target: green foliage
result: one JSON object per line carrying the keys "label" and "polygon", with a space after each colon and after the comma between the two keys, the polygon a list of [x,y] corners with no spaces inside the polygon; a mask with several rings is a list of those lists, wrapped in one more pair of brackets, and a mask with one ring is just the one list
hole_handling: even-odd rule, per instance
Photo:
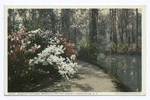
{"label": "green foliage", "polygon": [[121,58],[119,58],[121,69],[126,69],[127,67],[126,63],[125,65],[125,60],[122,56]]}
{"label": "green foliage", "polygon": [[117,47],[118,47],[118,53],[121,53],[122,54],[127,52],[127,49],[128,47],[126,43],[125,44],[119,43]]}
{"label": "green foliage", "polygon": [[110,53],[116,52],[116,45],[113,41],[111,44],[112,48],[110,51]]}
{"label": "green foliage", "polygon": [[104,54],[102,53],[100,53],[97,58],[99,60],[97,61],[104,62],[106,61],[106,58]]}
{"label": "green foliage", "polygon": [[119,54],[140,54],[140,49],[138,52],[137,49],[136,50],[135,46],[133,46],[127,47],[129,46],[125,43],[123,44],[121,43],[117,44],[117,52],[116,50],[116,44],[113,42],[111,42],[106,48],[107,52],[108,50],[110,54],[112,53],[116,53],[116,52]]}
{"label": "green foliage", "polygon": [[80,48],[79,55],[81,58],[85,58],[89,57],[89,47],[88,42],[85,38],[84,40],[79,42],[78,45],[80,45]]}
{"label": "green foliage", "polygon": [[118,58],[118,59],[120,63],[121,69],[133,68],[133,66],[127,66],[125,62],[125,58],[123,57],[122,57]]}
{"label": "green foliage", "polygon": [[42,20],[35,19],[35,21],[34,19],[32,23],[27,25],[27,29],[30,30],[35,30],[42,27],[43,25],[42,24]]}
{"label": "green foliage", "polygon": [[97,60],[97,55],[99,54],[100,48],[99,48],[97,43],[92,43],[94,44],[90,45],[89,50],[89,54],[91,58],[91,59],[96,60]]}
{"label": "green foliage", "polygon": [[111,63],[111,67],[116,67],[117,62],[116,64],[116,62],[117,58],[107,57],[106,60],[107,61]]}
{"label": "green foliage", "polygon": [[85,39],[83,40],[78,43],[81,47],[86,48],[88,45],[89,44],[87,39]]}
{"label": "green foliage", "polygon": [[111,44],[110,48],[109,53],[115,53],[116,51],[116,44],[113,42],[111,42]]}
{"label": "green foliage", "polygon": [[97,55],[99,54],[100,48],[99,48],[97,43],[92,43],[94,44],[88,45],[88,43],[86,39],[84,42],[80,44],[80,48],[79,55],[82,59],[83,58],[94,60],[97,60]]}
{"label": "green foliage", "polygon": [[119,62],[121,69],[133,68],[133,66],[127,66],[125,62],[125,58],[124,57],[120,57],[116,56],[117,57],[108,57],[107,56],[106,61],[110,62],[111,66],[112,67],[116,67],[117,63]]}
{"label": "green foliage", "polygon": [[37,69],[33,69],[26,71],[27,72],[23,75],[25,76],[19,76],[21,75],[14,74],[12,78],[11,76],[11,82],[10,79],[8,85],[9,89],[8,87],[9,90],[7,91],[12,92],[16,92],[14,91],[18,92],[22,91],[26,91],[31,88],[32,88],[36,85],[40,83],[40,81],[44,80],[45,78],[50,76],[50,74],[45,72],[45,71],[38,70],[36,66],[35,68]]}

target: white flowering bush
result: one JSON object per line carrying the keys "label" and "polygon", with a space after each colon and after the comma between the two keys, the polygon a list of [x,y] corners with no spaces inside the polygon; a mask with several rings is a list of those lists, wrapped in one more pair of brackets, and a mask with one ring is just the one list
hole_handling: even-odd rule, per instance
{"label": "white flowering bush", "polygon": [[76,56],[77,55],[72,55],[69,57],[63,55],[65,55],[64,52],[66,49],[64,46],[59,44],[60,40],[56,37],[54,38],[50,38],[49,44],[40,54],[39,52],[37,57],[34,57],[34,59],[30,59],[29,61],[29,65],[31,66],[35,66],[39,64],[46,65],[48,67],[54,67],[54,69],[58,70],[58,73],[63,77],[67,79],[69,79],[70,76],[71,78],[73,74],[76,73],[78,65],[77,64],[77,63],[71,61],[74,60],[75,60]]}
{"label": "white flowering bush", "polygon": [[60,36],[54,36],[53,38],[49,38],[53,36],[52,35],[51,31],[45,31],[45,32],[39,29],[38,29],[34,31],[28,31],[27,33],[27,29],[21,25],[19,25],[18,30],[19,31],[9,29],[8,34],[8,84],[9,90],[7,91],[20,91],[27,90],[34,86],[38,84],[45,79],[50,78],[54,78],[57,76],[61,76],[67,79],[73,75],[77,70],[78,64],[73,62],[76,60],[77,53],[73,48],[74,45],[69,42],[68,42],[67,38],[64,38]]}

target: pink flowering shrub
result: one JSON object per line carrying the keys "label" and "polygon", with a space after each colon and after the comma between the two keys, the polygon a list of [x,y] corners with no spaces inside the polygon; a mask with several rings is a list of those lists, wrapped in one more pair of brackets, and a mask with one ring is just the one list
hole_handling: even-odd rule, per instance
{"label": "pink flowering shrub", "polygon": [[[77,51],[75,50],[74,49],[75,45],[76,44],[72,43],[71,42],[68,38],[63,36],[60,34],[56,34],[56,35],[60,42],[57,44],[62,45],[64,46],[62,47],[66,48],[64,51],[65,55],[71,60],[70,56],[73,55],[78,56],[79,55]],[[77,59],[75,56],[75,61]]]}
{"label": "pink flowering shrub", "polygon": [[139,44],[137,49],[137,47],[135,43],[133,43],[133,45],[132,43],[128,49],[128,53],[131,54],[140,54],[141,52],[141,48]]}
{"label": "pink flowering shrub", "polygon": [[39,48],[41,47],[36,45],[37,44],[32,45],[32,44],[29,37],[26,33],[27,29],[23,27],[21,28],[17,31],[9,31],[8,36],[8,73],[9,85],[14,83],[15,82],[17,84],[21,84],[20,82],[24,80],[22,80],[26,75],[30,74],[29,73],[32,69],[32,68],[28,66],[29,59],[31,58],[31,54],[35,53],[35,51]]}
{"label": "pink flowering shrub", "polygon": [[[67,76],[75,73],[74,67],[72,66],[76,66],[76,63],[73,62],[76,60],[76,56],[78,56],[78,53],[73,49],[75,45],[68,39],[59,34],[52,36],[52,34],[49,30],[45,32],[39,29],[32,31],[27,32],[27,29],[23,27],[20,27],[18,31],[13,31],[9,29],[8,38],[8,74],[9,91],[15,91],[22,90],[26,85],[27,87],[27,91],[29,88],[29,86],[32,87],[31,84],[38,84],[39,81],[46,77],[53,77],[61,75],[62,76]],[[64,47],[62,48],[66,50],[61,51],[65,53],[63,53],[59,54],[59,57],[58,56],[59,51],[55,52],[50,56],[53,56],[51,60],[49,58],[49,63],[51,63],[53,59],[54,57],[58,58],[53,60],[58,60],[60,56],[60,60],[62,58],[66,59],[62,62],[66,67],[67,68],[63,70],[59,69],[60,66],[58,66],[57,65],[58,68],[56,68],[56,63],[55,62],[51,65],[46,65],[45,62],[42,61],[46,60],[44,58],[41,60],[36,59],[37,55],[40,57],[42,57],[37,54],[40,54],[42,52],[47,52],[46,50],[48,49],[53,51],[54,48],[51,48],[54,47],[56,48],[54,49],[58,49],[58,47]],[[57,42],[56,44],[50,43],[50,39],[55,40],[56,38]],[[34,61],[34,65],[32,67],[31,64],[32,59]],[[58,65],[59,61],[56,61]],[[52,45],[49,48],[48,46]],[[68,62],[66,61],[70,61],[70,63]],[[41,64],[38,62],[42,62]]]}

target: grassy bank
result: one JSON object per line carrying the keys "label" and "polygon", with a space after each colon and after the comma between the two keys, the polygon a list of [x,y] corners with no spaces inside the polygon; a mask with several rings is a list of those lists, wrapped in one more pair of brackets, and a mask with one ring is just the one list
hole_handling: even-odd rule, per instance
{"label": "grassy bank", "polygon": [[116,87],[117,90],[121,92],[132,92],[130,88],[122,82],[120,78],[110,70],[111,69],[101,63],[97,61],[94,61],[86,59],[80,59],[78,60],[86,61],[93,64],[97,66],[101,69],[112,78],[114,83],[115,83]]}

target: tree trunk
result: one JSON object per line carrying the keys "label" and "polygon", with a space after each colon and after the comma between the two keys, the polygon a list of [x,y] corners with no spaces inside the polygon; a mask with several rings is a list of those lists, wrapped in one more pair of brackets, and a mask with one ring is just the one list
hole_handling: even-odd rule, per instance
{"label": "tree trunk", "polygon": [[14,29],[15,21],[15,15],[16,17],[15,12],[13,8],[13,17],[12,15],[13,19],[13,27]]}
{"label": "tree trunk", "polygon": [[113,40],[113,20],[112,9],[108,10],[110,11],[110,42],[114,41]]}
{"label": "tree trunk", "polygon": [[122,9],[120,16],[120,22],[119,26],[120,24],[119,31],[120,37],[120,41],[123,45],[123,34],[124,30],[122,29],[124,29],[123,24],[123,11]]}
{"label": "tree trunk", "polygon": [[50,13],[51,17],[51,23],[52,21],[51,25],[52,23],[52,28],[51,26],[52,30],[52,33],[55,34],[56,33],[55,26],[55,15],[53,11],[53,9],[50,10],[51,15]]}
{"label": "tree trunk", "polygon": [[136,9],[136,41],[135,39],[136,43],[136,49],[138,49],[138,9]]}
{"label": "tree trunk", "polygon": [[123,36],[124,30],[122,26],[121,31],[121,42],[123,45],[124,41]]}
{"label": "tree trunk", "polygon": [[129,18],[128,9],[127,12],[127,30],[128,42],[128,47],[130,47],[130,39],[129,26]]}
{"label": "tree trunk", "polygon": [[69,23],[70,19],[70,10],[68,9],[62,9],[61,12],[61,20],[62,24],[61,29],[61,33],[70,38],[69,25],[70,27]]}
{"label": "tree trunk", "polygon": [[121,22],[121,30],[122,36],[121,39],[123,45],[124,42],[123,35],[124,31],[123,18],[123,13],[122,11]]}
{"label": "tree trunk", "polygon": [[134,22],[132,22],[132,42],[135,43],[134,30]]}
{"label": "tree trunk", "polygon": [[116,46],[116,53],[117,51],[117,40],[116,27],[116,9],[113,9],[113,40]]}
{"label": "tree trunk", "polygon": [[73,41],[76,47],[77,43],[76,39],[77,35],[77,28],[75,28],[74,31],[74,38],[72,37],[74,41]]}
{"label": "tree trunk", "polygon": [[[125,24],[126,32],[125,30],[126,34],[126,43],[128,44],[128,9],[125,9]],[[129,46],[130,45],[128,45],[128,46]]]}
{"label": "tree trunk", "polygon": [[32,9],[32,21],[35,20],[36,14],[35,16],[36,12],[35,9]]}
{"label": "tree trunk", "polygon": [[90,29],[89,27],[90,31],[90,44],[97,43],[97,22],[98,14],[98,10],[96,9],[91,9],[90,12]]}
{"label": "tree trunk", "polygon": [[95,60],[97,60],[96,55],[98,51],[97,50],[97,26],[98,14],[98,10],[96,9],[92,9],[88,11],[90,11],[89,15],[90,13],[90,22],[89,26],[90,32],[89,36],[90,42],[90,46],[89,55],[90,59]]}

